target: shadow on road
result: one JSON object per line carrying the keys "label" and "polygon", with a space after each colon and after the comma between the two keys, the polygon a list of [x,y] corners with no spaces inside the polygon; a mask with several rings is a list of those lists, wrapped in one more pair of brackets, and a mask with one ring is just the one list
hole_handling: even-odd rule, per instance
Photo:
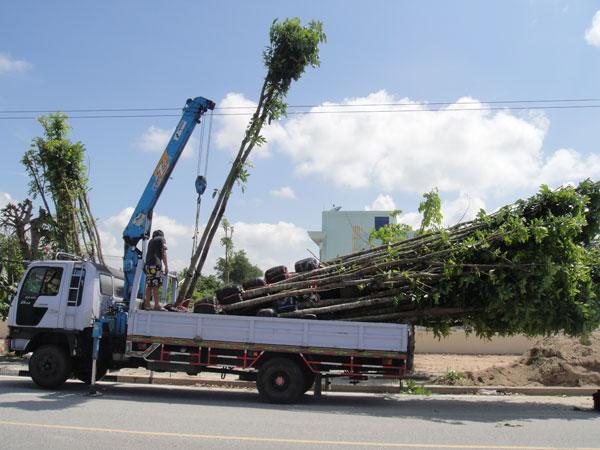
{"label": "shadow on road", "polygon": [[[110,400],[131,401],[148,404],[159,403],[240,408],[249,409],[275,409],[288,412],[354,415],[376,417],[420,419],[448,424],[462,425],[467,422],[493,423],[516,420],[553,419],[571,420],[596,419],[600,417],[597,413],[576,410],[571,406],[557,402],[538,402],[533,399],[527,402],[513,402],[508,396],[506,401],[487,397],[478,397],[470,400],[433,396],[429,397],[400,395],[370,395],[325,393],[320,401],[309,395],[304,396],[299,403],[292,405],[274,405],[261,402],[255,390],[219,389],[103,383],[98,384],[103,396],[99,398],[87,396],[88,386],[75,382],[69,382],[62,389],[55,391],[45,391],[38,388],[28,379],[18,380],[0,380],[0,417],[7,417],[6,408],[14,408],[31,411],[47,411],[69,409],[88,402]],[[25,395],[30,394],[37,396],[33,399],[6,401],[6,395]]]}

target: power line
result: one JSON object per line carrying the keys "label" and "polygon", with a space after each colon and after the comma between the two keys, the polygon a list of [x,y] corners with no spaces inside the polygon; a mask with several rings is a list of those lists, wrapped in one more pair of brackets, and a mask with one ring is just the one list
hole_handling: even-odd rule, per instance
{"label": "power line", "polygon": [[[103,113],[126,112],[176,111],[180,111],[183,108],[170,107],[142,108],[138,107],[124,108],[93,108],[71,109],[62,108],[48,109],[10,109],[0,110],[0,114],[14,114],[51,113],[59,111],[67,113],[90,113],[99,112]],[[445,101],[423,102],[422,105],[433,106],[470,105],[488,104],[492,105],[505,104],[525,104],[548,103],[575,103],[600,102],[600,98],[588,98],[568,99],[560,98],[558,99],[522,99],[479,101],[465,101],[458,103],[455,101]],[[414,102],[394,102],[390,103],[341,104],[326,105],[318,104],[296,105],[287,105],[290,109],[301,108],[347,108],[370,107],[393,106],[414,106],[419,103]],[[256,106],[229,106],[225,107],[216,107],[214,111],[221,110],[240,110],[249,109],[254,110]]]}
{"label": "power line", "polygon": [[[561,110],[584,109],[595,109],[600,108],[600,104],[593,104],[589,105],[570,105],[518,106],[476,108],[453,108],[441,109],[425,108],[373,110],[319,111],[288,111],[286,115],[339,114],[353,114],[410,113],[431,112],[446,113],[464,111],[502,111],[525,110],[545,110],[550,109]],[[71,115],[68,119],[93,119],[116,118],[146,118],[169,117],[180,117],[180,114],[121,114],[117,115],[109,114],[96,114],[92,115]],[[32,116],[0,116],[0,120],[34,120],[38,117]],[[254,113],[249,112],[247,113],[214,113],[214,116],[250,116]],[[319,108],[328,108],[328,106],[322,106]]]}

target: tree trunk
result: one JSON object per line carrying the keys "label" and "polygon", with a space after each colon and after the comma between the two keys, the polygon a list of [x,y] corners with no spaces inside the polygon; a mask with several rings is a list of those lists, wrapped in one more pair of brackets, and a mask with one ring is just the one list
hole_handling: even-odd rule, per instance
{"label": "tree trunk", "polygon": [[[245,161],[249,153],[246,149],[246,145],[250,142],[250,150],[253,146],[253,138],[259,133],[267,113],[264,106],[267,101],[265,90],[267,83],[265,79],[262,87],[259,102],[256,110],[251,121],[251,125],[242,142],[236,158],[219,194],[218,198],[203,233],[199,244],[191,259],[190,265],[190,269],[186,274],[179,293],[177,302],[180,303],[186,298],[191,297],[204,264],[213,238],[221,221],[223,215],[232,189],[237,179]],[[252,123],[262,117],[260,124],[254,134],[250,135],[252,128]]]}

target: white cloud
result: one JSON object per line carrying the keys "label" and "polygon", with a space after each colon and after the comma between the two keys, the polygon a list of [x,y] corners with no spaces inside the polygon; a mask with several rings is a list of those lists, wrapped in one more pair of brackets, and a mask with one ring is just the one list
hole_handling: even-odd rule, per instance
{"label": "white cloud", "polygon": [[0,209],[4,208],[7,204],[14,201],[9,193],[5,192],[0,192]]}
{"label": "white cloud", "polygon": [[443,224],[446,226],[451,226],[461,222],[469,221],[475,218],[477,214],[481,209],[485,209],[485,204],[484,200],[478,197],[470,195],[462,191],[457,198],[448,202],[442,201],[442,206]]}
{"label": "white cloud", "polygon": [[20,73],[28,70],[33,66],[28,62],[21,59],[13,59],[9,54],[0,53],[0,74],[16,73]]}
{"label": "white cloud", "polygon": [[[340,104],[358,106],[360,111],[418,110],[414,112],[396,112],[365,114],[309,114],[290,118],[273,137],[280,151],[290,157],[294,163],[296,173],[303,175],[317,175],[341,187],[360,189],[373,187],[389,192],[423,193],[436,186],[442,192],[460,193],[471,192],[482,198],[492,196],[500,198],[506,195],[534,188],[541,182],[561,182],[575,177],[598,177],[600,173],[596,155],[586,157],[574,151],[569,160],[570,166],[564,167],[560,173],[555,172],[556,160],[563,154],[562,150],[547,155],[543,151],[543,144],[550,123],[542,113],[534,112],[515,114],[507,110],[495,111],[469,97],[464,97],[439,111],[422,111],[429,108],[427,104],[396,97],[383,90],[364,97],[345,100]],[[312,111],[332,111],[338,103],[325,103]],[[401,103],[406,106],[390,106],[389,103]],[[475,111],[458,110],[467,108]]]}
{"label": "white cloud", "polygon": [[[270,223],[253,223],[237,222],[232,224],[234,228],[233,240],[236,250],[241,249],[245,250],[250,261],[264,270],[274,266],[283,264],[292,267],[295,261],[310,256],[306,249],[309,248],[314,252],[318,251],[308,236],[305,230],[291,223],[284,222]],[[153,230],[160,229],[164,232],[169,251],[170,270],[180,270],[189,264],[192,246],[193,227],[180,223],[169,217],[155,214],[153,221]],[[100,234],[102,239],[104,253],[108,255],[107,260],[110,266],[120,267],[123,249],[122,238],[122,231],[127,224],[134,208],[126,208],[117,214],[102,221]],[[203,269],[203,273],[214,273],[214,266],[218,257],[224,253],[218,242],[224,233],[220,227],[213,240],[212,246]]]}
{"label": "white cloud", "polygon": [[594,154],[584,157],[579,153],[572,149],[558,149],[546,160],[536,180],[537,185],[544,183],[554,186],[558,186],[568,183],[574,183],[582,180],[586,178],[596,178],[600,171],[600,156]]}
{"label": "white cloud", "polygon": [[417,212],[410,212],[408,213],[402,214],[397,218],[398,223],[409,225],[412,229],[418,229],[421,224],[422,219],[422,215]]}
{"label": "white cloud", "polygon": [[[237,154],[239,147],[252,114],[256,107],[256,103],[245,98],[244,94],[234,93],[228,93],[217,106],[224,109],[226,115],[215,116],[215,122],[217,126],[214,140],[217,148],[224,150],[232,154]],[[277,138],[281,138],[284,131],[281,125],[277,121],[269,125],[265,124],[261,132],[268,142],[263,145],[253,149],[251,155],[261,158],[270,156],[270,143]]]}
{"label": "white cloud", "polygon": [[595,14],[592,20],[592,23],[585,33],[585,39],[588,44],[593,46],[600,47],[600,9]]}
{"label": "white cloud", "polygon": [[365,206],[365,211],[392,211],[396,209],[396,205],[392,197],[388,194],[379,194],[375,200],[373,201],[371,205]]}
{"label": "white cloud", "polygon": [[[154,126],[150,126],[137,141],[138,147],[145,151],[152,152],[160,152],[164,151],[175,129],[164,129]],[[189,158],[193,156],[197,147],[198,149],[198,140],[192,136],[188,141],[181,156],[185,158]]]}
{"label": "white cloud", "polygon": [[[153,218],[153,230],[160,229],[165,233],[169,251],[170,269],[175,270],[179,270],[185,267],[190,261],[193,232],[193,227],[182,224],[167,216],[155,214]],[[123,247],[122,234],[135,208],[129,207],[102,221],[100,232],[101,236],[104,253],[111,256],[106,260],[113,266],[122,264],[118,259],[122,257],[123,251]]]}
{"label": "white cloud", "polygon": [[296,197],[294,190],[290,187],[288,186],[284,186],[280,188],[273,190],[270,191],[270,195],[277,198],[286,199],[295,199]]}
{"label": "white cloud", "polygon": [[316,246],[309,238],[306,230],[292,223],[280,221],[276,223],[250,223],[238,222],[233,224],[234,228],[233,240],[236,248],[246,250],[250,261],[264,270],[277,265],[285,265],[292,268],[295,261],[311,256],[307,249],[318,253]]}

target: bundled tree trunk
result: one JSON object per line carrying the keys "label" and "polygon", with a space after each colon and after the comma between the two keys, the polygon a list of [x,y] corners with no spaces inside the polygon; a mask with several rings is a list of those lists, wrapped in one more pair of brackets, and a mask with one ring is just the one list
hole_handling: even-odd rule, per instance
{"label": "bundled tree trunk", "polygon": [[[600,228],[600,184],[587,180],[576,187],[565,187],[554,191],[543,186],[535,196],[503,208],[490,216],[482,212],[475,220],[337,258],[325,266],[309,272],[294,274],[286,280],[242,293],[242,301],[221,308],[228,314],[253,314],[258,308],[272,307],[280,298],[293,297],[298,303],[297,311],[281,313],[280,317],[299,318],[312,313],[321,318],[377,322],[398,322],[426,325],[443,334],[450,326],[463,325],[481,335],[524,333],[531,335],[561,332],[580,334],[590,332],[600,324],[600,292],[598,285],[600,274],[600,254],[595,240]],[[321,294],[350,286],[361,295],[356,297],[319,299]]]}

